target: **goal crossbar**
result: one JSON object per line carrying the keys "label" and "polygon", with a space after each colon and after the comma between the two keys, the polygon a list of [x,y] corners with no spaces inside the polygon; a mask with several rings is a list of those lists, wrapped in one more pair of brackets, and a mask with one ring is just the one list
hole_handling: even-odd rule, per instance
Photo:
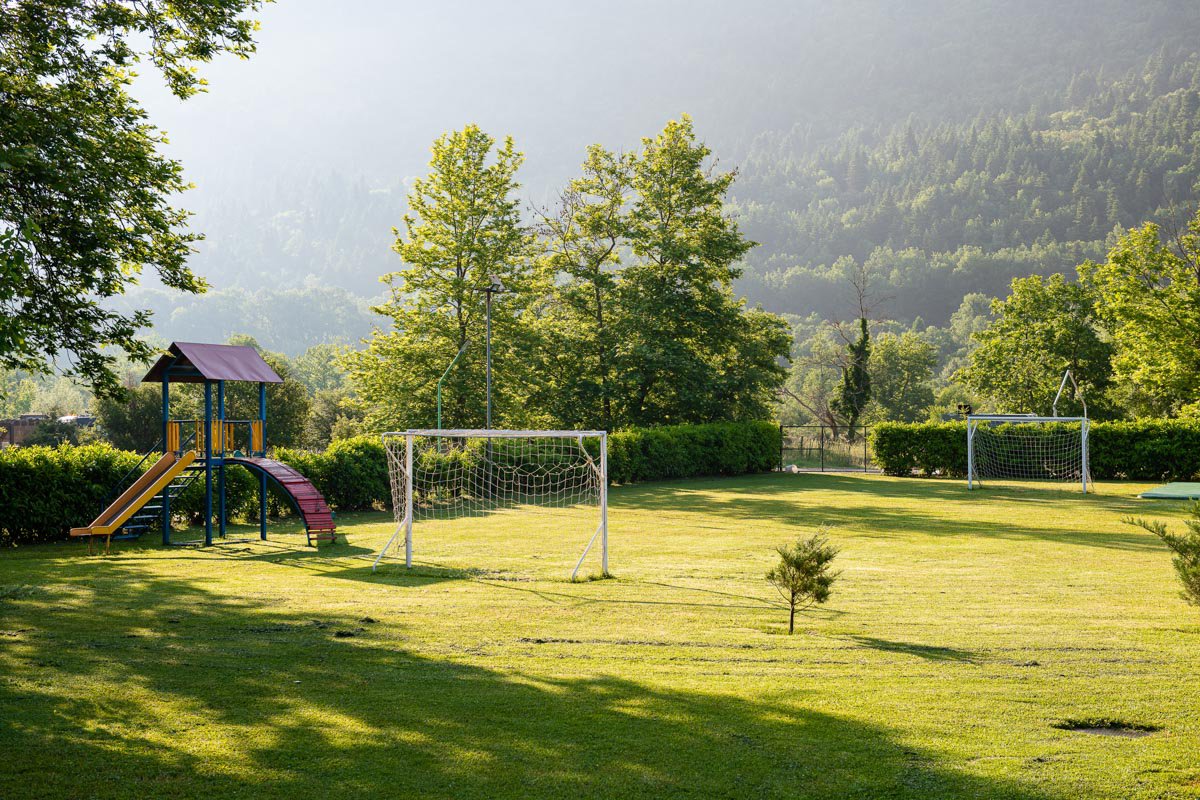
{"label": "goal crossbar", "polygon": [[[433,440],[440,448],[444,439],[456,442],[503,440],[573,440],[575,469],[582,469],[590,476],[586,493],[599,507],[599,521],[570,576],[574,580],[596,541],[600,540],[602,573],[608,574],[608,513],[607,432],[600,430],[516,430],[494,429],[409,429],[404,431],[387,432],[382,435],[393,491],[393,501],[397,527],[374,561],[373,571],[402,534],[404,538],[406,567],[411,568],[413,555],[413,526],[421,510],[413,498],[423,489],[414,483],[414,477],[420,470],[420,464],[414,462],[414,452],[419,442]],[[561,507],[553,487],[535,486],[516,489],[520,499],[507,507],[526,503],[539,506],[540,492],[548,492],[551,500],[544,505]],[[512,491],[512,486],[502,486],[492,482],[492,469],[504,469],[491,462],[493,450],[489,443],[486,450],[488,484],[483,492],[489,498],[501,496],[505,490]],[[469,493],[463,488],[478,489],[478,486],[465,487],[469,477],[459,476],[459,484],[451,488],[451,493],[460,498]],[[598,456],[594,457],[584,449],[584,439],[599,440]],[[580,498],[579,488],[558,491],[571,496],[569,506]],[[403,448],[403,460],[398,455]]]}
{"label": "goal crossbar", "polygon": [[607,431],[542,430],[475,429],[409,429],[402,432],[388,432],[383,434],[384,439],[409,436],[439,438],[479,438],[483,439],[522,438],[595,438],[606,439]]}

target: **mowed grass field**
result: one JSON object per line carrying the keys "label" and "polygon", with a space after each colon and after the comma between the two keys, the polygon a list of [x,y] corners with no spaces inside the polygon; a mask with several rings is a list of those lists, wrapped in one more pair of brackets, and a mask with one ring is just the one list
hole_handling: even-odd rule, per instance
{"label": "mowed grass field", "polygon": [[[611,580],[570,583],[564,579],[591,530],[583,514],[573,530],[554,529],[543,516],[499,517],[417,535],[417,570],[393,560],[373,574],[369,558],[392,532],[388,514],[344,515],[340,521],[349,543],[314,551],[292,525],[279,525],[268,543],[231,542],[207,549],[164,549],[148,544],[116,543],[114,555],[89,557],[78,544],[32,547],[0,553],[0,798],[428,797],[441,798],[739,797],[800,798],[1200,798],[1200,612],[1179,599],[1168,553],[1151,535],[1119,522],[1127,513],[1180,518],[1183,504],[1134,500],[1141,485],[1103,484],[1087,498],[1062,487],[998,485],[970,494],[960,482],[807,473],[619,487],[611,492]],[[763,576],[775,559],[771,547],[823,526],[840,548],[841,576],[829,605],[807,614],[789,638],[785,614]],[[1159,728],[1141,739],[1093,735],[1054,726],[1100,718]]]}

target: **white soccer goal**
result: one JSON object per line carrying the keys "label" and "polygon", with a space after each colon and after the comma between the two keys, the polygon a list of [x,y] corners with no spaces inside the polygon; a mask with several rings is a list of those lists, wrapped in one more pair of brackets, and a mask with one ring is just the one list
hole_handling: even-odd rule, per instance
{"label": "white soccer goal", "polygon": [[[519,513],[556,514],[554,525],[581,527],[580,544],[588,532],[592,533],[570,577],[574,580],[596,540],[600,540],[602,573],[608,574],[607,477],[607,434],[603,431],[421,429],[383,434],[397,529],[374,562],[376,566],[403,534],[406,567],[413,566],[414,530],[430,530],[437,524],[473,518],[481,524],[499,518],[514,538],[522,528]],[[470,529],[459,524],[453,527],[459,536],[470,535]]]}
{"label": "white soccer goal", "polygon": [[1083,493],[1088,492],[1088,421],[1086,417],[1042,417],[1027,415],[980,414],[968,416],[967,448],[968,452],[968,488],[973,489],[982,479],[1070,481],[1080,482]]}
{"label": "white soccer goal", "polygon": [[[1052,416],[1012,414],[973,414],[967,416],[967,468],[968,488],[972,490],[981,479],[1076,481],[1080,483],[1083,493],[1087,493],[1090,480],[1088,442],[1089,425],[1086,402],[1071,372],[1066,370],[1052,405]],[[1083,417],[1058,417],[1058,405],[1069,382],[1077,399],[1082,405]]]}

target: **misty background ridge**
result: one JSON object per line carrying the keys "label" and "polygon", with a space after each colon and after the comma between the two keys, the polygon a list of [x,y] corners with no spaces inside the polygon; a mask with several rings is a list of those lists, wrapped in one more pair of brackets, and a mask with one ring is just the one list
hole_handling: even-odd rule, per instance
{"label": "misty background ridge", "polygon": [[1191,199],[1200,171],[1188,143],[1200,129],[1196,48],[1200,6],[1186,1],[1004,2],[684,3],[520,4],[358,2],[331,9],[315,0],[283,0],[262,10],[258,52],[248,63],[225,58],[203,68],[210,92],[179,104],[148,70],[136,90],[196,187],[180,203],[196,213],[192,227],[208,236],[190,263],[213,287],[205,297],[187,297],[145,286],[120,302],[155,308],[155,333],[168,340],[252,334],[266,347],[293,354],[324,341],[357,341],[378,319],[367,310],[383,275],[402,266],[390,249],[412,178],[425,174],[432,139],[473,121],[498,138],[510,133],[528,159],[520,174],[528,204],[550,205],[593,143],[630,151],[682,113],[691,114],[722,169],[739,169],[730,208],[756,247],[737,287],[753,303],[786,314],[841,318],[847,310],[836,264],[843,258],[876,259],[891,277],[894,300],[883,312],[897,319],[944,323],[968,292],[1003,293],[1012,276],[1067,270],[1084,258],[1098,258],[1113,227],[1138,224]]}

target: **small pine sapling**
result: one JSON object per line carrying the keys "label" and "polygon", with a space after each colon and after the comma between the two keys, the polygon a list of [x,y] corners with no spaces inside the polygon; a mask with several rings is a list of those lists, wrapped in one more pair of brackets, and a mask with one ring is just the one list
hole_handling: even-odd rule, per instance
{"label": "small pine sapling", "polygon": [[767,573],[766,578],[777,590],[789,606],[789,636],[794,632],[794,623],[797,610],[803,611],[815,605],[825,603],[830,596],[832,584],[841,573],[830,571],[830,564],[839,552],[821,532],[807,539],[800,539],[793,545],[785,545],[775,548],[781,561]]}
{"label": "small pine sapling", "polygon": [[1125,518],[1123,522],[1140,527],[1152,533],[1162,540],[1174,554],[1172,562],[1183,588],[1180,594],[1185,601],[1200,608],[1200,502],[1194,502],[1190,509],[1191,518],[1185,521],[1185,530],[1181,533],[1174,533],[1167,530],[1166,522],[1158,521],[1151,521],[1138,518]]}

